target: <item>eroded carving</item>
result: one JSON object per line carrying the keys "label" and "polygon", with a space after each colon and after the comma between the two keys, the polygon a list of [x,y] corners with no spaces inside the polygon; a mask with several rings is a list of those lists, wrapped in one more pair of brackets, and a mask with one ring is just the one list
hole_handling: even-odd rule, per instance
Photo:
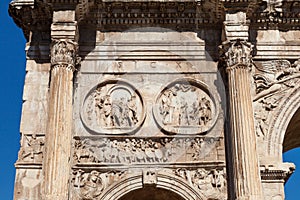
{"label": "eroded carving", "polygon": [[226,177],[224,169],[220,170],[215,169],[209,170],[208,170],[201,168],[194,170],[190,170],[182,168],[178,169],[177,169],[173,172],[177,175],[185,179],[190,185],[195,187],[201,191],[207,198],[208,199],[214,200],[227,199],[226,192]]}
{"label": "eroded carving", "polygon": [[161,93],[157,100],[157,107],[154,108],[154,112],[156,119],[158,123],[165,131],[173,133],[192,134],[204,132],[211,128],[214,123],[214,118],[216,115],[216,109],[213,98],[204,87],[199,84],[191,82],[187,80],[182,80],[171,84],[165,89]]}
{"label": "eroded carving", "polygon": [[291,88],[293,88],[299,83],[300,73],[300,65],[298,60],[292,66],[289,61],[285,60],[274,60],[272,61],[267,61],[256,64],[256,71],[254,75],[254,79],[256,94],[253,99],[255,107],[255,112],[256,130],[257,136],[264,138],[268,131],[269,120],[273,110],[278,107],[281,101]]}
{"label": "eroded carving", "polygon": [[204,160],[209,153],[213,153],[214,149],[218,144],[219,138],[210,138],[202,137],[200,138],[158,138],[148,138],[150,139],[142,138],[118,138],[113,139],[107,138],[103,138],[95,140],[87,138],[82,140],[78,139],[75,142],[75,149],[73,158],[76,163],[120,163],[124,164],[137,163],[157,163],[180,162],[188,161],[193,162]]}
{"label": "eroded carving", "polygon": [[138,124],[142,123],[144,116],[144,108],[143,103],[141,98],[134,88],[128,84],[122,81],[109,81],[99,85],[94,89],[93,89],[85,100],[82,115],[84,123],[86,124],[88,128],[97,133],[126,133],[138,127]]}
{"label": "eroded carving", "polygon": [[54,67],[66,67],[66,68],[74,71],[75,70],[75,66],[79,63],[80,59],[77,56],[78,44],[70,40],[53,40],[51,50],[51,65]]}
{"label": "eroded carving", "polygon": [[220,54],[222,59],[226,62],[227,70],[233,69],[237,67],[242,67],[246,68],[251,69],[252,61],[252,56],[251,52],[252,52],[252,44],[244,40],[242,40],[236,39],[238,40],[224,42],[220,48]]}
{"label": "eroded carving", "polygon": [[119,180],[125,172],[102,172],[95,170],[90,171],[86,171],[79,169],[73,171],[73,176],[72,180],[73,188],[76,192],[75,199],[82,199],[91,200],[96,199],[100,196],[102,191],[115,181]]}
{"label": "eroded carving", "polygon": [[43,158],[44,140],[45,139],[41,137],[36,135],[37,134],[31,134],[33,135],[29,136],[24,135],[25,141],[24,140],[24,144],[21,148],[18,154],[18,162],[42,162]]}

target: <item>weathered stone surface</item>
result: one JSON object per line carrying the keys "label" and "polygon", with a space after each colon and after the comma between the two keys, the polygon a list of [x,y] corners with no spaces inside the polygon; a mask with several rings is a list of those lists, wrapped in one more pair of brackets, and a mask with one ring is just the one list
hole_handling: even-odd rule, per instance
{"label": "weathered stone surface", "polygon": [[[27,57],[21,125],[21,146],[16,166],[15,199],[63,199],[99,199],[103,200],[148,198],[153,193],[153,199],[161,198],[198,200],[203,199],[277,200],[284,199],[284,184],[295,168],[292,164],[282,163],[282,152],[300,146],[297,121],[300,117],[299,60],[300,45],[299,23],[299,3],[295,1],[241,1],[237,0],[189,1],[163,0],[121,1],[108,0],[100,1],[46,0],[42,1],[24,0],[15,0],[10,5],[9,13],[23,30],[28,42],[26,48]],[[226,45],[220,57],[218,48],[222,43]]]}

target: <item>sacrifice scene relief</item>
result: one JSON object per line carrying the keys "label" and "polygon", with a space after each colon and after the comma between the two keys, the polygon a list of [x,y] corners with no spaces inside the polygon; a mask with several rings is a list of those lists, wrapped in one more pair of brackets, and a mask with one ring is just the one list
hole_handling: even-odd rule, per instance
{"label": "sacrifice scene relief", "polygon": [[82,114],[84,118],[85,123],[87,127],[91,129],[97,133],[123,133],[129,131],[131,131],[139,125],[143,119],[143,106],[142,101],[139,95],[134,88],[123,82],[109,82],[104,84],[98,85],[96,89],[91,92],[84,103],[84,108],[85,112]]}
{"label": "sacrifice scene relief", "polygon": [[201,133],[206,131],[212,127],[214,120],[215,112],[216,112],[214,103],[210,95],[206,91],[202,89],[200,85],[192,84],[187,81],[181,82],[176,82],[164,90],[159,97],[157,101],[157,106],[154,112],[156,116],[157,121],[165,131],[170,132],[182,134],[197,133]]}

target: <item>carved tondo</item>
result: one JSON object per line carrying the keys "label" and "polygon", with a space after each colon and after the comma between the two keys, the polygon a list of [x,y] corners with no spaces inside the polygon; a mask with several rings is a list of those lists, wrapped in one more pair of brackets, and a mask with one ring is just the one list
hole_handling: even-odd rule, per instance
{"label": "carved tondo", "polygon": [[156,105],[153,109],[154,115],[156,120],[160,127],[168,133],[185,134],[192,134],[203,133],[209,130],[214,124],[216,120],[217,112],[214,99],[210,93],[207,86],[205,84],[192,79],[180,79],[173,82],[163,89],[159,95],[156,101]]}
{"label": "carved tondo", "polygon": [[91,90],[88,94],[84,102],[82,111],[81,116],[83,123],[86,127],[92,133],[115,134],[119,134],[128,133],[132,132],[140,126],[144,119],[144,113],[145,115],[144,107],[142,99],[140,95],[134,87],[130,84],[122,80],[107,80],[98,85]]}

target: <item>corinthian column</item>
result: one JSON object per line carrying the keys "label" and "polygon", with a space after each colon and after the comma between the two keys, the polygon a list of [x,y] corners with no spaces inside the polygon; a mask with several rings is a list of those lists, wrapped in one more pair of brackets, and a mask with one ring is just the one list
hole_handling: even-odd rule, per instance
{"label": "corinthian column", "polygon": [[231,157],[233,174],[233,178],[235,193],[235,199],[242,200],[263,200],[257,152],[256,147],[256,138],[254,126],[254,119],[250,89],[251,81],[250,83],[251,58],[251,54],[252,48],[250,43],[238,39],[232,41],[223,43],[222,49],[223,51],[222,57],[226,64],[226,69],[228,77],[230,121],[230,140],[229,151],[227,156]]}
{"label": "corinthian column", "polygon": [[[72,125],[73,74],[76,66],[77,49],[77,45],[74,40],[75,38],[75,34],[73,34],[73,38],[70,30],[76,29],[76,23],[65,23],[65,21],[61,23],[59,21],[54,23],[53,22],[51,36],[52,34],[51,57],[51,75],[50,90],[49,109],[47,129],[45,145],[45,153],[43,165],[44,183],[44,200],[67,200],[69,195],[68,193],[69,187],[71,149]],[[54,16],[61,16],[63,13],[54,13]],[[67,36],[63,34],[67,32]]]}

